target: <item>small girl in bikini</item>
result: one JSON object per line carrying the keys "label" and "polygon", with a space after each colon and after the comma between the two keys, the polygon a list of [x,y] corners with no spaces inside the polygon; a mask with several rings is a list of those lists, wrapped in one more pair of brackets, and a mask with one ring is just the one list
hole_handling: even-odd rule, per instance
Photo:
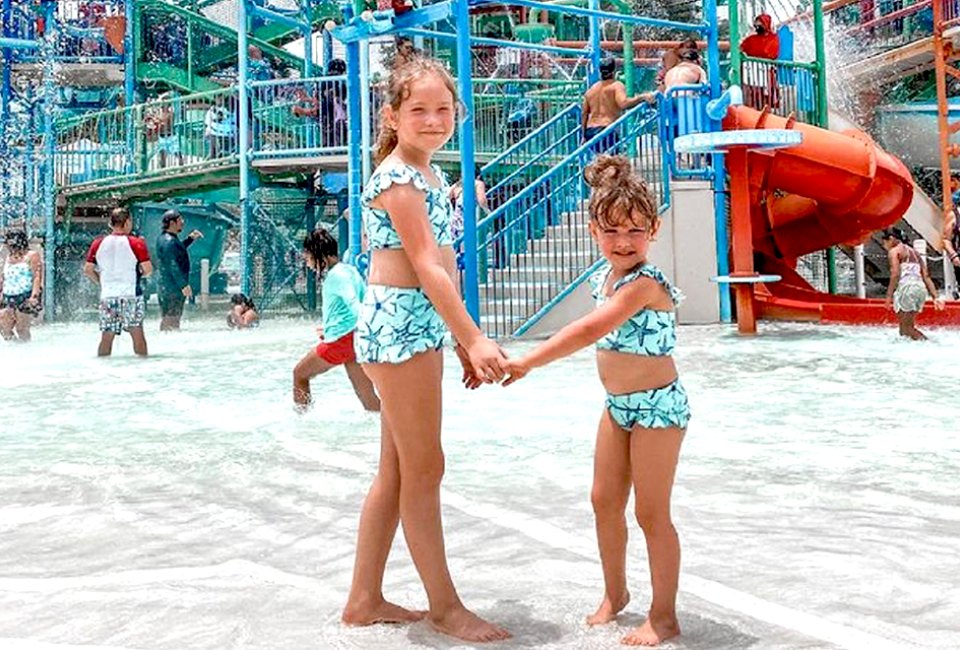
{"label": "small girl in bikini", "polygon": [[679,451],[690,417],[688,401],[672,357],[676,340],[675,308],[683,297],[658,268],[647,262],[647,252],[661,224],[657,207],[642,178],[632,170],[626,157],[602,155],[585,170],[585,179],[592,189],[589,205],[590,231],[606,262],[592,279],[597,308],[590,314],[570,324],[523,357],[507,361],[508,385],[535,369],[567,356],[589,345],[596,344],[599,375],[608,394],[597,433],[592,498],[606,591],[598,610],[586,619],[591,626],[611,622],[631,601],[626,581],[627,531],[625,513],[631,486],[635,493],[636,517],[645,537],[652,581],[652,601],[645,622],[624,637],[623,644],[651,646],[681,634],[675,608],[680,564],[680,544],[671,518],[670,499]]}

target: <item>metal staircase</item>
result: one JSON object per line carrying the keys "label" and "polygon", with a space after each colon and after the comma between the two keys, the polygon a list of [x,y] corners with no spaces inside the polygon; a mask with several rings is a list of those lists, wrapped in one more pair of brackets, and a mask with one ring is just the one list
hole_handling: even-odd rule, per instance
{"label": "metal staircase", "polygon": [[[509,198],[494,207],[488,215],[478,221],[479,288],[482,326],[491,336],[502,338],[516,335],[537,321],[567,292],[584,280],[597,263],[599,254],[589,233],[587,205],[589,189],[582,179],[585,168],[599,152],[631,156],[638,171],[654,181],[651,187],[661,205],[666,203],[661,151],[658,113],[642,105],[631,110],[588,142],[583,142],[579,123],[557,143],[553,153],[560,160],[536,178],[508,191]],[[547,138],[551,132],[547,123],[535,137]]]}

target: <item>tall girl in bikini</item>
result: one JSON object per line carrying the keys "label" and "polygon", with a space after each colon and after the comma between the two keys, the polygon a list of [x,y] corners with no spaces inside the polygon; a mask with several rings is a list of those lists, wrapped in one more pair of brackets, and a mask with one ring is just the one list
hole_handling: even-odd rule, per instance
{"label": "tall girl in bikini", "polygon": [[[447,184],[440,169],[431,163],[431,156],[449,140],[454,130],[457,102],[454,81],[439,62],[418,57],[393,70],[388,81],[375,158],[378,165],[362,194],[363,222],[371,253],[367,288],[358,320],[355,338],[356,358],[373,382],[381,400],[381,450],[378,471],[361,512],[352,588],[342,618],[345,623],[358,625],[426,619],[437,631],[472,642],[494,641],[510,637],[504,629],[475,615],[462,604],[447,568],[440,510],[440,486],[445,467],[441,439],[441,406],[442,348],[448,328],[457,344],[457,351],[465,370],[464,383],[469,387],[501,381],[506,360],[498,346],[482,334],[465,310],[459,294],[450,226],[451,209]],[[402,523],[405,539],[428,596],[429,612],[420,614],[385,601],[382,592],[383,573],[398,522]]]}

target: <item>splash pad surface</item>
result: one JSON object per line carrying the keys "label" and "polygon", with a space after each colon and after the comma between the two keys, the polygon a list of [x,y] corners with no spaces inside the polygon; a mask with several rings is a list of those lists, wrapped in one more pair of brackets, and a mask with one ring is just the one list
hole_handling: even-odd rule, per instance
{"label": "splash pad surface", "polygon": [[[347,629],[337,622],[349,585],[359,508],[376,466],[378,420],[362,412],[341,369],[314,381],[315,409],[301,417],[289,408],[292,367],[314,341],[307,321],[267,321],[259,331],[227,333],[218,321],[188,321],[181,335],[160,336],[147,320],[152,359],[135,359],[128,340],[118,341],[112,360],[95,359],[96,324],[38,326],[29,346],[2,345],[0,462],[0,645],[5,648],[265,648],[469,648],[431,633],[425,625]],[[957,538],[960,534],[960,438],[954,374],[960,332],[931,330],[928,344],[901,343],[892,329],[762,323],[760,337],[742,340],[731,327],[682,327],[677,358],[695,412],[680,461],[673,508],[684,551],[679,607],[684,636],[668,648],[953,648],[960,633]],[[590,350],[543,369],[511,388],[487,387],[469,394],[457,385],[456,360],[448,354],[445,389],[447,474],[443,502],[451,569],[466,604],[510,628],[517,637],[497,648],[609,648],[642,617],[650,600],[643,536],[632,522],[628,567],[633,601],[617,624],[589,630],[581,621],[600,602],[602,583],[589,500],[594,432],[603,397]],[[386,596],[415,608],[427,603],[400,535],[387,571]],[[514,342],[507,349],[515,354],[531,344]]]}

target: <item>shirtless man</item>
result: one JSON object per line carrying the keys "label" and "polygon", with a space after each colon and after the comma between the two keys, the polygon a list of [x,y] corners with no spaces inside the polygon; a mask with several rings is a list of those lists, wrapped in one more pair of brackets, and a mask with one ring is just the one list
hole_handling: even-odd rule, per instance
{"label": "shirtless man", "polygon": [[679,63],[667,71],[664,77],[665,90],[678,85],[687,85],[702,84],[707,82],[706,73],[700,64],[700,57],[697,42],[691,39],[680,44],[679,51]]}
{"label": "shirtless man", "polygon": [[[614,79],[617,64],[613,58],[606,58],[600,64],[601,79],[592,85],[586,94],[583,109],[583,130],[584,142],[589,141],[604,129],[621,117],[624,111],[634,107],[644,101],[655,103],[654,93],[645,93],[628,99],[624,84]],[[598,153],[612,153],[617,140],[615,133],[610,133],[593,146]]]}

